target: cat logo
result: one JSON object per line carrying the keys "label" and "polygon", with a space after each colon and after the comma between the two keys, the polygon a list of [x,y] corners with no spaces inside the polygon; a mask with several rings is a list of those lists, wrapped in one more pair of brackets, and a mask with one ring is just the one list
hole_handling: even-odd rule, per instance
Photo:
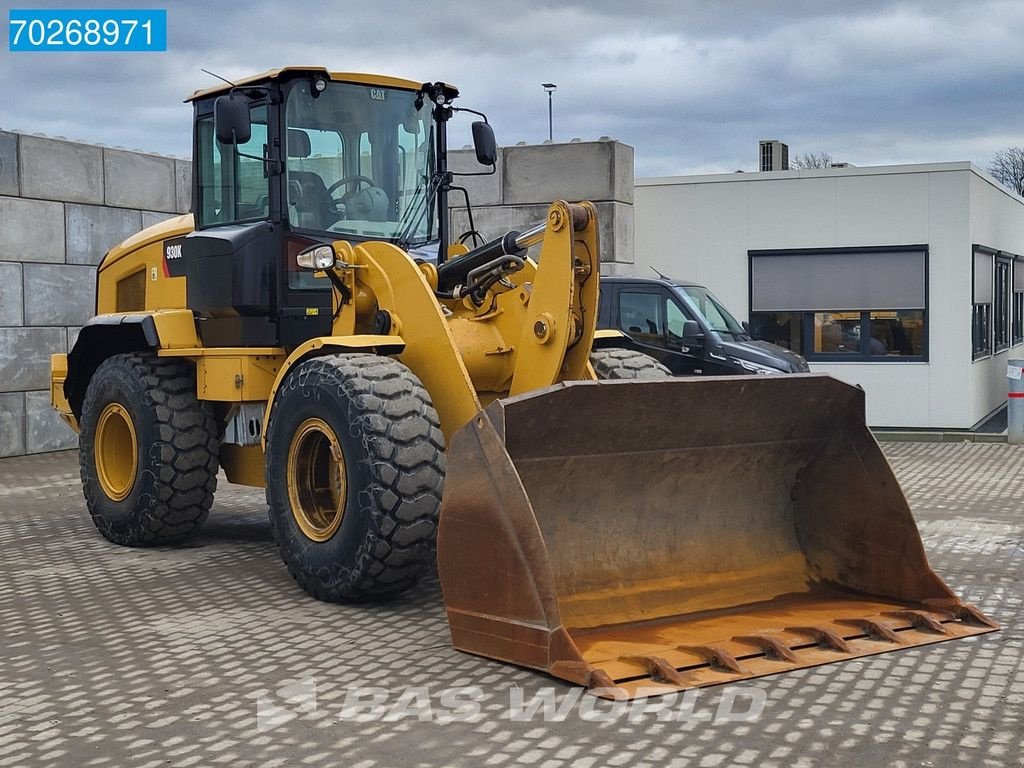
{"label": "cat logo", "polygon": [[379,88],[369,88],[369,92],[371,100],[382,101],[386,101],[386,90]]}

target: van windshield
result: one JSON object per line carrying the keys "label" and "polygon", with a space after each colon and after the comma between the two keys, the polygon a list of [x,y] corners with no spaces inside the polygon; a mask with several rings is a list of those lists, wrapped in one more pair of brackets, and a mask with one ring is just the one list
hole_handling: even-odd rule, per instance
{"label": "van windshield", "polygon": [[703,318],[710,329],[719,333],[726,333],[736,336],[741,336],[745,335],[743,328],[721,303],[705,288],[701,286],[679,286],[692,311],[697,312]]}

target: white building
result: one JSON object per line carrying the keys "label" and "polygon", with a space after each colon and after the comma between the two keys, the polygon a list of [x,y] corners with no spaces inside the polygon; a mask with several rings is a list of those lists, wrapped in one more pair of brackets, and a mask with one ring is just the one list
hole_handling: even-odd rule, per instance
{"label": "white building", "polygon": [[648,267],[709,286],[741,320],[749,318],[757,330],[806,355],[812,369],[864,387],[871,426],[960,429],[974,428],[1006,403],[1007,359],[1024,357],[1024,201],[968,162],[951,163],[637,179],[635,193],[636,273],[651,274]]}

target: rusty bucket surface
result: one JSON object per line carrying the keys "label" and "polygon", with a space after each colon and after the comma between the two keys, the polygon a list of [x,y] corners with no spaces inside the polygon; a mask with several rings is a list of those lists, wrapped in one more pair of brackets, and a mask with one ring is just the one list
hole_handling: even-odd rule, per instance
{"label": "rusty bucket surface", "polygon": [[930,568],[906,499],[864,420],[863,391],[825,376],[699,378],[644,382],[577,382],[495,402],[453,437],[438,537],[438,564],[454,646],[462,650],[538,669],[588,687],[599,696],[634,697],[732,681],[992,631],[996,624],[957,598]]}

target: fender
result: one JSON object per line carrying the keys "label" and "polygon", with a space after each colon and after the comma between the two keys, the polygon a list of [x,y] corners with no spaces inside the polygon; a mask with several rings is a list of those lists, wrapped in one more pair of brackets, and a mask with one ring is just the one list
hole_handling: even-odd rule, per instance
{"label": "fender", "polygon": [[83,327],[73,348],[64,361],[51,362],[51,389],[58,379],[57,374],[67,370],[62,385],[63,394],[73,414],[79,416],[86,389],[93,374],[102,362],[113,355],[147,349],[177,349],[199,346],[193,312],[184,308],[143,312],[101,314],[90,319]]}
{"label": "fender", "polygon": [[383,356],[399,354],[405,350],[405,341],[398,335],[350,335],[319,337],[308,340],[293,350],[282,365],[276,376],[268,397],[264,413],[264,427],[261,442],[265,451],[266,446],[266,427],[269,423],[270,415],[276,393],[285,377],[295,365],[307,359],[336,352],[357,351],[371,351]]}

